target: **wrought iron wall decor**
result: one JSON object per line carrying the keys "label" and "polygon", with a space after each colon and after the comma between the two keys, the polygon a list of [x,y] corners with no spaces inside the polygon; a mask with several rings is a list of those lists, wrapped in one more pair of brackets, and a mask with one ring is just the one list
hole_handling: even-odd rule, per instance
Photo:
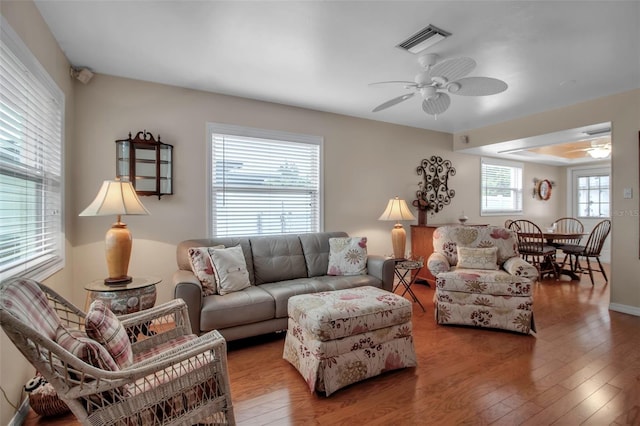
{"label": "wrought iron wall decor", "polygon": [[423,159],[416,170],[418,175],[423,176],[423,180],[419,183],[419,188],[416,192],[416,200],[412,203],[422,211],[428,211],[432,213],[436,213],[442,210],[444,206],[450,204],[452,199],[455,195],[455,190],[448,187],[448,180],[450,176],[454,176],[457,172],[450,161],[434,155],[427,159]]}

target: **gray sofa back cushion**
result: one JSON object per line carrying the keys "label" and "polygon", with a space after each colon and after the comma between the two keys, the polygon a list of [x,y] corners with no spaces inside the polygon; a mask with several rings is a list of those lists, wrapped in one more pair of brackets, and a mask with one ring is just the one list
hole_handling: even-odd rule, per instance
{"label": "gray sofa back cushion", "polygon": [[177,246],[177,256],[178,268],[181,270],[191,270],[191,267],[188,254],[188,249],[192,247],[209,247],[217,245],[223,245],[226,247],[232,247],[238,245],[242,247],[243,252],[247,266],[250,282],[253,286],[255,283],[254,266],[249,238],[243,237],[221,237],[223,238],[200,239],[195,239],[183,241]]}
{"label": "gray sofa back cushion", "polygon": [[261,284],[307,277],[307,270],[301,244],[297,235],[277,235],[275,236],[253,237],[250,239],[255,277],[255,285]]}
{"label": "gray sofa back cushion", "polygon": [[329,238],[340,237],[348,237],[348,234],[344,232],[327,232],[323,233],[312,233],[299,235],[299,237],[306,263],[308,277],[326,276],[328,270],[329,254],[330,250],[329,243]]}

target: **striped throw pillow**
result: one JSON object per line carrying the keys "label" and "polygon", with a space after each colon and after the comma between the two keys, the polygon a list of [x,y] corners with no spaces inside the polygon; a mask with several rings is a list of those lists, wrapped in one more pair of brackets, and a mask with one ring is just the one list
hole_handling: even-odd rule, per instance
{"label": "striped throw pillow", "polygon": [[116,316],[101,300],[94,300],[91,305],[85,319],[85,327],[88,336],[103,345],[111,355],[120,368],[125,368],[131,365],[133,361],[133,355],[131,343],[125,329]]}
{"label": "striped throw pillow", "polygon": [[83,361],[95,367],[110,371],[118,371],[119,367],[107,350],[101,344],[90,338],[82,330],[70,330],[59,324],[56,334],[56,342],[66,350]]}

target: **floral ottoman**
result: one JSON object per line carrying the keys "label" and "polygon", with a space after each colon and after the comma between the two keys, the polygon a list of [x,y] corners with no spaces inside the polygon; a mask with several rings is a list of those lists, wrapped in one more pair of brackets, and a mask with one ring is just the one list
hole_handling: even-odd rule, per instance
{"label": "floral ottoman", "polygon": [[412,304],[402,297],[378,288],[366,286],[358,288],[294,296],[288,300],[288,328],[283,357],[299,370],[311,390],[324,391],[327,396],[345,386],[388,371],[416,365],[411,322]]}

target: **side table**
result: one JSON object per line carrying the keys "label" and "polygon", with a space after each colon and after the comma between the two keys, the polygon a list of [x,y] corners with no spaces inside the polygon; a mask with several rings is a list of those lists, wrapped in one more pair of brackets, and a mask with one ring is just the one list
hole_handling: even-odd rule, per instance
{"label": "side table", "polygon": [[117,315],[127,314],[151,308],[155,305],[156,297],[156,285],[162,281],[160,278],[152,277],[135,277],[130,283],[113,285],[105,285],[102,279],[93,281],[84,287],[88,292],[89,303],[95,300],[101,300]]}
{"label": "side table", "polygon": [[415,282],[421,269],[424,267],[424,260],[418,260],[396,259],[395,262],[395,270],[394,268],[395,275],[399,280],[398,284],[393,289],[394,294],[401,285],[405,288],[401,295],[402,297],[408,292],[414,302],[418,303],[424,312],[426,312],[424,307],[411,288],[411,287]]}
{"label": "side table", "polygon": [[[156,285],[162,281],[159,277],[136,277],[130,282],[125,284],[105,285],[102,279],[93,281],[83,287],[88,291],[88,304],[96,300],[100,300],[104,302],[114,314],[119,315],[127,314],[148,309],[154,306],[156,301]],[[140,332],[144,335],[149,336],[155,333],[149,329],[150,324],[146,324]],[[129,336],[135,341],[137,336]]]}

